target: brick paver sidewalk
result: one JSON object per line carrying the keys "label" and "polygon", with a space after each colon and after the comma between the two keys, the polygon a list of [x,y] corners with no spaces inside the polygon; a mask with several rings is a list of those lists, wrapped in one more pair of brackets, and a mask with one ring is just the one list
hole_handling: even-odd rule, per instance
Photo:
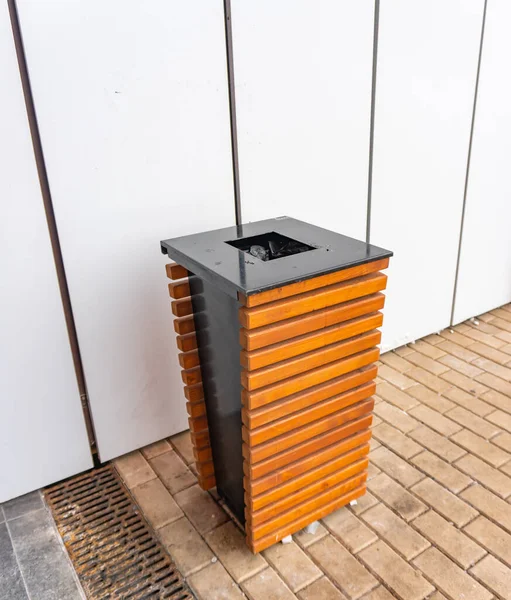
{"label": "brick paver sidewalk", "polygon": [[478,322],[468,322],[381,356],[379,373],[367,494],[353,507],[345,507],[325,518],[315,536],[299,533],[289,545],[278,544],[254,557],[245,546],[244,537],[214,497],[198,487],[193,470],[193,457],[187,432],[118,459],[115,465],[199,599],[211,600],[249,598],[253,600],[341,600],[345,599],[384,600],[395,597],[403,600],[436,599],[489,600],[493,598],[511,599],[511,304],[481,316]]}

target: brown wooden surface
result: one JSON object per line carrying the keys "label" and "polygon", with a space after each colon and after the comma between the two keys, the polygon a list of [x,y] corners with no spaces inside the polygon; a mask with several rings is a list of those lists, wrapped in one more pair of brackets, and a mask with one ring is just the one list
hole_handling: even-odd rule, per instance
{"label": "brown wooden surface", "polygon": [[214,475],[214,467],[213,462],[211,459],[210,461],[202,462],[196,462],[196,466],[198,474],[202,476],[204,478],[210,477],[210,476]]}
{"label": "brown wooden surface", "polygon": [[240,295],[239,298],[242,304],[248,307],[257,306],[303,293],[351,279],[386,269],[389,263],[389,259],[387,258],[341,270],[277,288],[267,291],[251,295],[247,297]]}
{"label": "brown wooden surface", "polygon": [[190,352],[185,353],[181,353],[177,356],[181,367],[186,370],[194,368],[199,366],[200,364],[198,352],[199,351],[195,350]]}
{"label": "brown wooden surface", "polygon": [[209,447],[210,449],[210,440],[209,433],[208,429],[196,432],[191,432],[190,434],[193,446],[197,449],[201,449]]}
{"label": "brown wooden surface", "polygon": [[[314,405],[309,408],[287,416],[258,428],[251,430],[246,427],[242,427],[242,439],[251,447],[267,441],[299,427],[341,410],[346,410],[351,416],[347,421],[358,417],[373,408],[375,401],[371,400],[369,405],[362,401],[370,397],[375,392],[375,382],[370,382],[353,390]],[[353,403],[357,406],[352,407]]]}
{"label": "brown wooden surface", "polygon": [[379,348],[373,348],[311,370],[299,375],[254,391],[242,390],[242,402],[244,406],[250,410],[260,407],[283,398],[342,375],[349,372],[360,368],[374,362],[379,358]]}
{"label": "brown wooden surface", "polygon": [[196,367],[191,369],[186,370],[182,370],[181,373],[182,380],[185,385],[192,385],[202,382],[202,377],[200,367]]}
{"label": "brown wooden surface", "polygon": [[354,426],[353,422],[333,429],[278,454],[258,463],[252,463],[248,460],[244,460],[244,468],[245,472],[252,481],[262,477],[276,470],[280,469],[331,445],[339,442],[364,438],[367,432],[360,430],[368,428],[360,426],[360,422],[356,421]]}
{"label": "brown wooden surface", "polygon": [[206,406],[204,401],[193,403],[187,401],[186,408],[188,413],[190,417],[200,417],[206,415]]}
{"label": "brown wooden surface", "polygon": [[177,346],[182,352],[188,352],[197,349],[197,339],[195,333],[188,333],[190,334],[176,336],[176,340]]}
{"label": "brown wooden surface", "polygon": [[371,437],[371,430],[365,430],[356,435],[340,441],[318,450],[284,467],[275,470],[265,476],[255,479],[247,477],[248,485],[246,490],[249,496],[253,497],[294,478],[313,468],[315,468],[333,459],[349,452],[360,446],[368,443]]}
{"label": "brown wooden surface", "polygon": [[248,371],[252,371],[294,357],[347,339],[375,329],[381,326],[383,319],[382,313],[376,312],[346,322],[312,332],[295,338],[253,351],[242,350],[241,355],[241,363]]}
{"label": "brown wooden surface", "polygon": [[241,326],[250,329],[263,326],[344,302],[383,290],[386,286],[387,276],[381,273],[372,273],[359,278],[333,285],[278,301],[252,308],[240,308],[239,315]]}
{"label": "brown wooden surface", "polygon": [[193,451],[194,457],[196,462],[206,462],[212,460],[212,454],[211,447],[207,446],[202,448],[197,448],[193,445]]}
{"label": "brown wooden surface", "polygon": [[206,415],[201,417],[189,417],[188,420],[190,430],[192,433],[196,433],[204,431],[208,429],[208,425]]}
{"label": "brown wooden surface", "polygon": [[176,263],[170,263],[165,265],[167,277],[174,280],[182,279],[188,277],[188,272],[185,268],[181,266]]}
{"label": "brown wooden surface", "polygon": [[304,515],[284,526],[257,540],[253,540],[250,535],[250,530],[247,531],[247,543],[250,549],[255,553],[260,552],[279,541],[285,537],[299,531],[312,522],[320,519],[363,495],[366,490],[365,484],[327,504],[314,510],[308,514]]}
{"label": "brown wooden surface", "polygon": [[244,328],[240,329],[240,345],[248,351],[252,351],[287,340],[334,325],[338,323],[350,321],[357,317],[378,311],[384,307],[385,297],[383,293],[376,293],[358,299],[335,305],[327,308],[269,325],[250,330]]}
{"label": "brown wooden surface", "polygon": [[190,288],[188,280],[183,280],[168,284],[168,288],[170,297],[176,299],[186,298],[190,296]]}
{"label": "brown wooden surface", "polygon": [[247,506],[245,510],[245,516],[247,521],[252,527],[268,520],[311,497],[342,482],[345,484],[344,493],[349,491],[357,487],[365,482],[367,478],[367,472],[364,472],[368,465],[369,461],[367,458],[355,462],[344,469],[336,472],[303,488],[292,494],[257,511],[253,511]]}
{"label": "brown wooden surface", "polygon": [[203,477],[200,475],[198,475],[198,481],[199,485],[202,489],[206,491],[216,486],[216,481],[214,475],[207,477]]}
{"label": "brown wooden surface", "polygon": [[188,298],[182,298],[184,299],[174,300],[171,302],[172,312],[176,317],[182,317],[190,315],[194,312],[193,311],[191,300]]}
{"label": "brown wooden surface", "polygon": [[184,392],[186,399],[190,402],[198,402],[204,398],[204,392],[202,384],[195,384],[193,385],[184,387]]}
{"label": "brown wooden surface", "polygon": [[242,420],[251,430],[282,417],[305,408],[363,384],[374,379],[377,372],[377,365],[371,365],[351,372],[347,374],[310,388],[259,408],[251,410],[242,407]]}
{"label": "brown wooden surface", "polygon": [[274,364],[252,371],[242,370],[241,381],[244,388],[250,390],[254,390],[300,374],[315,368],[373,347],[381,342],[381,331],[373,330],[343,341],[338,342]]}
{"label": "brown wooden surface", "polygon": [[174,329],[176,333],[180,335],[184,335],[195,331],[195,325],[193,315],[190,316],[179,318],[174,319]]}

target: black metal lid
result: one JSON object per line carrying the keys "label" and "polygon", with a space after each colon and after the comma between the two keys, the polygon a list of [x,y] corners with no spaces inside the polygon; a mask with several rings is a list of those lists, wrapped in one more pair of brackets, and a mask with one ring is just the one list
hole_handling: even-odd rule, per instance
{"label": "black metal lid", "polygon": [[[162,252],[193,273],[217,286],[230,295],[236,297],[238,291],[246,295],[250,295],[331,272],[392,256],[392,252],[334,232],[288,217],[271,219],[161,241]],[[255,255],[249,254],[252,247]],[[250,241],[242,238],[256,238]]]}

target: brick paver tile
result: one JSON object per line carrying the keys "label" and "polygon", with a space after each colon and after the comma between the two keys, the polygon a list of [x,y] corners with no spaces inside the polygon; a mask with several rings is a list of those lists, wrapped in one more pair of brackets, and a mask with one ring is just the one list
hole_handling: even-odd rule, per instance
{"label": "brick paver tile", "polygon": [[222,524],[228,520],[228,516],[216,502],[212,498],[208,493],[200,489],[197,484],[180,492],[174,496],[175,500],[199,532],[199,533],[204,534]]}
{"label": "brick paver tile", "polygon": [[397,454],[403,458],[407,459],[417,454],[423,450],[423,448],[398,430],[387,423],[383,423],[374,429],[373,430],[373,436],[382,443],[392,449]]}
{"label": "brick paver tile", "polygon": [[[368,470],[367,469],[368,475],[367,480],[369,481],[370,480],[381,472],[378,468],[374,463],[370,461],[369,463]],[[378,451],[377,449],[376,452]]]}
{"label": "brick paver tile", "polygon": [[[475,342],[479,342],[486,345],[491,347],[498,348],[503,345],[501,340],[497,339],[492,335],[483,332],[476,328],[468,327],[464,334],[467,338],[468,337],[472,338]],[[471,350],[475,344],[471,344],[470,346]]]}
{"label": "brick paver tile", "polygon": [[434,509],[459,527],[465,525],[477,516],[476,510],[431,479],[427,478],[413,487],[411,491],[417,495]]}
{"label": "brick paver tile", "polygon": [[441,337],[438,333],[434,333],[424,337],[425,338],[421,338],[428,343],[433,345],[437,345],[442,342],[442,338]]}
{"label": "brick paver tile", "polygon": [[211,560],[214,556],[210,549],[186,517],[182,517],[176,521],[161,528],[158,533],[163,544],[175,562],[180,571],[185,577],[197,571],[211,563]]}
{"label": "brick paver tile", "polygon": [[495,317],[492,321],[492,325],[494,325],[499,328],[507,332],[511,332],[511,324],[505,320],[498,317]]}
{"label": "brick paver tile", "polygon": [[460,566],[461,568],[466,569],[473,565],[485,555],[486,551],[442,517],[433,511],[429,511],[413,521],[413,526],[417,528],[433,545],[439,548]]}
{"label": "brick paver tile", "polygon": [[490,389],[481,396],[483,400],[494,407],[502,410],[508,413],[511,413],[511,398],[497,391]]}
{"label": "brick paver tile", "polygon": [[369,482],[368,487],[383,501],[393,510],[399,514],[404,520],[409,521],[428,509],[425,505],[396,482],[385,474],[382,473]]}
{"label": "brick paver tile", "polygon": [[415,381],[411,379],[402,373],[386,365],[381,365],[378,370],[378,376],[392,384],[401,390],[404,390],[414,385],[415,385]]}
{"label": "brick paver tile", "polygon": [[223,525],[209,532],[205,537],[207,542],[234,580],[238,583],[256,574],[268,565],[261,555],[252,553],[246,544],[245,536],[231,520]]}
{"label": "brick paver tile", "polygon": [[432,547],[417,558],[413,562],[426,576],[438,588],[447,596],[452,599],[475,600],[490,600],[493,596],[474,579],[466,573],[451,560],[437,549]]}
{"label": "brick paver tile", "polygon": [[129,489],[141,484],[156,478],[156,475],[148,463],[139,451],[135,451],[115,459],[114,463],[117,470]]}
{"label": "brick paver tile", "polygon": [[464,531],[481,544],[485,548],[494,554],[511,568],[511,536],[484,516],[480,516],[465,527]]}
{"label": "brick paver tile", "polygon": [[494,466],[498,467],[505,463],[511,459],[511,454],[508,453],[497,447],[492,443],[468,430],[465,429],[451,436],[452,441]]}
{"label": "brick paver tile", "polygon": [[500,432],[500,429],[469,411],[459,406],[446,413],[446,416],[455,421],[464,427],[485,438],[488,439]]}
{"label": "brick paver tile", "polygon": [[471,479],[449,464],[437,456],[427,451],[425,451],[415,457],[410,461],[448,489],[456,494],[467,487],[472,481]]}
{"label": "brick paver tile", "polygon": [[[418,382],[435,391],[441,393],[450,387],[451,385],[448,381],[441,379],[425,370],[420,367],[416,367],[408,371],[407,375],[412,378]],[[448,371],[442,375],[445,375],[451,371]]]}
{"label": "brick paver tile", "polygon": [[440,332],[440,336],[447,340],[463,347],[467,347],[475,342],[474,340],[456,332],[453,330],[447,329]]}
{"label": "brick paver tile", "polygon": [[[461,448],[433,430],[426,426],[422,426],[409,433],[409,436],[418,442],[423,446],[444,459],[449,462],[453,462],[465,454],[467,452]],[[460,432],[452,437],[456,437]]]}
{"label": "brick paver tile", "polygon": [[161,440],[143,448],[142,451],[143,454],[146,459],[149,460],[159,455],[169,451],[172,449],[169,443],[165,440]]}
{"label": "brick paver tile", "polygon": [[301,600],[347,600],[346,596],[339,591],[325,576],[321,578],[297,594],[297,597]]}
{"label": "brick paver tile", "polygon": [[405,357],[412,352],[414,351],[406,345],[405,345],[394,349],[393,352],[398,355],[402,357]]}
{"label": "brick paver tile", "polygon": [[190,432],[187,430],[169,438],[169,441],[173,447],[183,459],[187,465],[196,462],[193,454],[193,448],[190,435]]}
{"label": "brick paver tile", "polygon": [[451,370],[441,375],[441,378],[447,382],[460,388],[473,395],[478,396],[489,389],[481,383],[454,370]]}
{"label": "brick paver tile", "polygon": [[337,541],[331,536],[329,536],[310,546],[307,551],[312,557],[316,563],[341,590],[351,599],[357,599],[378,585],[377,580],[371,575],[367,569],[360,564],[352,554],[348,551]]}
{"label": "brick paver tile", "polygon": [[[364,596],[362,600],[392,600],[397,597],[390,592],[382,585],[370,592],[368,595]],[[430,600],[430,598],[427,599]]]}
{"label": "brick paver tile", "polygon": [[[199,600],[243,600],[244,596],[236,584],[219,561],[210,566],[199,571],[188,578],[188,582],[197,596]],[[292,598],[291,594],[288,598]]]}
{"label": "brick paver tile", "polygon": [[412,354],[408,355],[406,359],[414,364],[418,367],[421,367],[425,370],[437,376],[442,374],[449,370],[449,367],[444,365],[437,361],[422,353],[418,352],[413,352]]}
{"label": "brick paver tile", "polygon": [[143,512],[145,516],[154,528],[158,529],[182,517],[183,513],[181,509],[164,486],[159,479],[154,479],[132,488],[132,493]]}
{"label": "brick paver tile", "polygon": [[379,504],[363,514],[361,518],[371,526],[385,541],[408,561],[409,561],[426,549],[430,545],[428,541],[408,525],[404,520],[399,517],[383,504]]}
{"label": "brick paver tile", "polygon": [[[504,365],[509,362],[510,358],[509,354],[505,353],[480,342],[476,342],[468,348],[475,352],[483,357],[492,361],[499,364]],[[473,364],[478,364],[478,358]],[[483,370],[489,370],[483,366],[482,366]],[[497,341],[500,343],[500,340]]]}
{"label": "brick paver tile", "polygon": [[[475,360],[473,364],[476,365],[485,371],[493,375],[506,381],[511,381],[511,369],[507,367],[484,358],[480,358]],[[510,355],[506,356],[511,359]]]}
{"label": "brick paver tile", "polygon": [[420,421],[444,436],[449,436],[461,429],[460,425],[447,418],[438,412],[426,406],[422,405],[411,409],[410,414],[411,415]]}
{"label": "brick paver tile", "polygon": [[397,597],[403,600],[420,600],[428,596],[434,589],[425,579],[387,545],[381,540],[362,551],[359,556],[385,583]]}
{"label": "brick paver tile", "polygon": [[504,432],[492,438],[492,443],[507,451],[511,453],[511,434],[507,433],[508,432]]}
{"label": "brick paver tile", "polygon": [[[469,377],[474,377],[478,375],[483,373],[483,370],[457,357],[448,354],[438,359],[442,364]],[[476,357],[477,360],[477,354]]]}
{"label": "brick paver tile", "polygon": [[446,597],[438,591],[428,598],[428,600],[446,600]]}
{"label": "brick paver tile", "polygon": [[270,563],[278,574],[291,590],[296,593],[321,577],[322,573],[318,568],[302,550],[294,543],[288,544],[275,544],[263,552],[264,556]]}
{"label": "brick paver tile", "polygon": [[351,551],[356,553],[377,540],[377,536],[370,530],[354,515],[345,507],[344,507],[323,518],[323,522],[333,535],[342,541],[345,546]]}
{"label": "brick paver tile", "polygon": [[397,428],[403,432],[408,432],[414,429],[419,425],[416,420],[398,408],[385,401],[383,401],[375,405],[374,412],[382,419],[393,424]]}
{"label": "brick paver tile", "polygon": [[320,523],[319,523],[317,528],[314,534],[306,533],[304,529],[293,535],[293,540],[303,549],[318,541],[329,534],[328,530]]}
{"label": "brick paver tile", "polygon": [[438,393],[420,384],[418,384],[406,392],[422,403],[439,412],[442,413],[454,408],[455,404],[446,399]]}
{"label": "brick paver tile", "polygon": [[380,356],[380,361],[384,364],[388,366],[401,373],[405,373],[408,369],[413,368],[413,365],[400,356],[395,351],[391,351],[385,353]]}
{"label": "brick paver tile", "polygon": [[150,464],[153,469],[158,475],[160,479],[170,492],[174,494],[195,484],[197,480],[195,476],[181,459],[174,451],[170,451],[159,455],[150,460]]}
{"label": "brick paver tile", "polygon": [[505,600],[511,600],[511,570],[505,565],[492,556],[488,555],[474,567],[469,572],[501,598]]}
{"label": "brick paver tile", "polygon": [[511,505],[483,487],[479,485],[475,485],[462,492],[461,497],[472,505],[479,511],[504,528],[511,534]]}
{"label": "brick paver tile", "polygon": [[402,410],[406,411],[418,404],[417,400],[409,395],[409,389],[405,392],[400,390],[387,382],[378,383],[376,392],[378,396],[396,406]]}
{"label": "brick paver tile", "polygon": [[503,498],[507,498],[511,493],[511,478],[498,470],[490,466],[477,457],[469,454],[456,462],[456,466],[463,471]]}
{"label": "brick paver tile", "polygon": [[509,414],[500,410],[497,410],[486,417],[487,420],[497,425],[501,428],[507,430],[505,431],[511,432],[511,414]]}
{"label": "brick paver tile", "polygon": [[457,387],[453,387],[446,391],[442,394],[457,404],[479,416],[483,417],[492,412],[492,406],[489,404],[477,398],[471,394]]}
{"label": "brick paver tile", "polygon": [[348,508],[356,515],[358,515],[375,505],[378,504],[378,500],[370,493],[366,491],[364,495],[357,499],[356,504]]}
{"label": "brick paver tile", "polygon": [[491,388],[511,398],[511,383],[504,380],[490,373],[484,373],[477,377],[477,381],[483,384],[489,388]]}
{"label": "brick paver tile", "polygon": [[447,339],[442,341],[442,342],[437,346],[449,354],[468,363],[469,363],[478,358],[479,355],[465,347],[459,345]]}
{"label": "brick paver tile", "polygon": [[446,354],[437,344],[431,344],[423,339],[421,340],[417,340],[413,346],[414,350],[423,354],[429,357],[429,358],[437,360]]}
{"label": "brick paver tile", "polygon": [[374,463],[383,471],[399,482],[405,487],[409,487],[421,480],[424,476],[413,467],[394,453],[386,448],[382,446],[371,454],[370,464]]}

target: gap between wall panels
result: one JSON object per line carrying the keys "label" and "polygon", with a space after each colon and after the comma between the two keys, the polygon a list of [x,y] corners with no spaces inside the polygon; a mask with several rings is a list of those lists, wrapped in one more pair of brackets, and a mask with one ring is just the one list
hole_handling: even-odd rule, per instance
{"label": "gap between wall panels", "polygon": [[16,2],[16,0],[7,0],[8,7],[20,76],[37,171],[52,251],[69,340],[85,423],[91,452],[95,464],[98,464],[98,452],[92,417],[89,405],[85,378],[70,297],[52,201],[48,177],[31,86]]}

